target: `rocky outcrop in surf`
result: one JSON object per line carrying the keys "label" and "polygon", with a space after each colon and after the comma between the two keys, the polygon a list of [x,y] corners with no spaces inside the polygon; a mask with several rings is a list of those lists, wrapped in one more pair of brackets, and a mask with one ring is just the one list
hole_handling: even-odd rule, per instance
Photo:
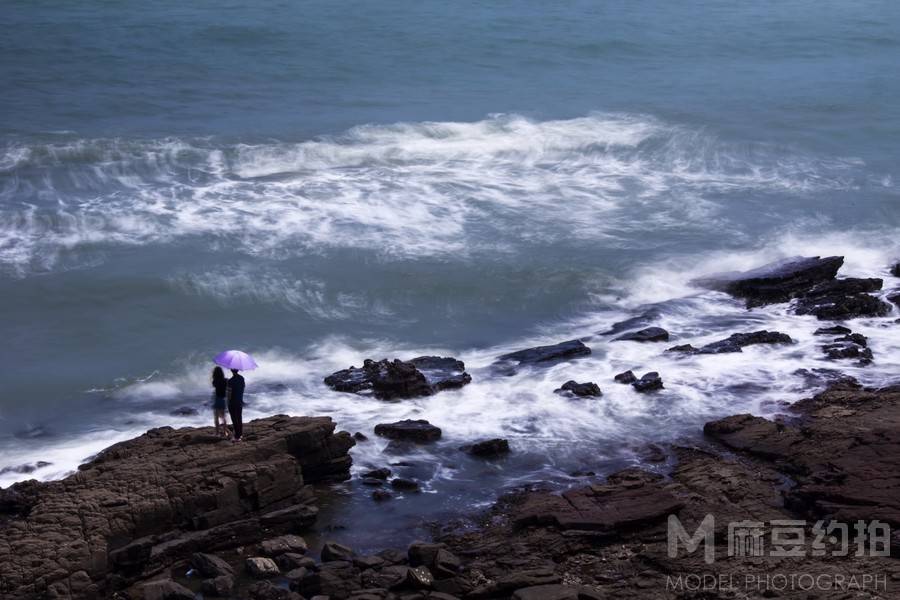
{"label": "rocky outcrop in surf", "polygon": [[764,330],[748,333],[739,333],[733,334],[727,338],[696,348],[689,344],[680,345],[669,348],[666,352],[672,352],[690,354],[714,354],[742,352],[742,348],[750,345],[765,344],[769,345],[776,344],[790,344],[795,342],[788,334]]}
{"label": "rocky outcrop in surf", "polygon": [[315,521],[318,512],[307,484],[319,481],[337,481],[349,478],[351,435],[336,431],[331,418],[275,416],[247,423],[243,443],[231,443],[215,435],[212,428],[156,428],[137,438],[109,447],[65,480],[43,483],[24,481],[0,492],[0,515],[5,520],[0,548],[0,580],[4,599],[106,597],[139,581],[163,573],[176,562],[189,560],[194,553],[217,551],[255,543],[284,534],[300,533]]}
{"label": "rocky outcrop in surf", "polygon": [[388,400],[428,396],[444,390],[461,388],[471,382],[471,376],[467,373],[463,362],[451,357],[423,356],[406,361],[397,359],[376,361],[367,358],[360,369],[353,366],[325,377],[324,383],[336,391],[363,394],[372,394],[377,398]]}

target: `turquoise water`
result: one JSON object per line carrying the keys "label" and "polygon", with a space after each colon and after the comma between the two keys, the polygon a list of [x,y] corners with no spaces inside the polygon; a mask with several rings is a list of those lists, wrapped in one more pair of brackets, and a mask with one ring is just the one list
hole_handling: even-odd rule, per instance
{"label": "turquoise water", "polygon": [[[469,478],[439,468],[426,477],[453,510],[468,496],[484,502],[505,482],[558,477],[592,459],[597,470],[631,460],[621,452],[631,441],[669,438],[697,431],[705,418],[803,394],[790,372],[822,362],[810,338],[814,324],[779,313],[747,313],[722,297],[699,294],[685,284],[695,274],[756,264],[792,254],[848,254],[847,274],[886,276],[888,263],[899,256],[900,6],[895,2],[432,2],[56,2],[6,1],[0,14],[0,305],[4,392],[0,397],[0,467],[42,460],[55,463],[33,475],[56,478],[106,444],[156,425],[204,423],[208,358],[224,348],[241,347],[261,357],[262,369],[248,377],[248,413],[333,413],[343,428],[364,429],[385,418],[425,417],[445,426],[448,452],[473,436],[506,435],[522,457],[472,489]],[[791,331],[810,350],[673,364],[655,348],[619,349],[595,339],[593,360],[493,382],[485,369],[494,355],[524,345],[584,336],[659,301],[664,303],[662,322],[684,341],[762,325]],[[453,353],[469,362],[476,381],[463,392],[397,406],[335,395],[321,385],[321,376],[370,356],[410,356],[426,352]],[[637,365],[663,371],[671,397],[658,404],[609,386],[612,373]],[[859,325],[876,341],[876,366],[857,375],[873,383],[893,376],[900,343],[887,320]],[[564,407],[551,389],[576,376],[601,382],[605,400],[592,406]],[[756,397],[731,389],[736,379],[751,379],[761,387]],[[377,447],[357,450],[357,463],[385,461]],[[196,417],[171,417],[170,410],[188,404],[204,411]],[[572,440],[600,443],[573,453]],[[6,474],[0,486],[23,476]]]}

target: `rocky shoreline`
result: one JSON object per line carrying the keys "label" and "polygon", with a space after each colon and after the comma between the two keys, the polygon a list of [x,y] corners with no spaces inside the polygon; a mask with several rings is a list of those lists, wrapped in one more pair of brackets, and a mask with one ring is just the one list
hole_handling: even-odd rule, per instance
{"label": "rocky shoreline", "polygon": [[[590,600],[604,598],[900,598],[900,386],[867,389],[837,371],[807,375],[832,382],[825,391],[794,403],[774,420],[740,414],[704,424],[702,443],[645,449],[649,462],[675,457],[670,473],[632,468],[562,493],[535,484],[502,496],[471,531],[443,527],[434,539],[365,556],[330,540],[310,548],[304,538],[318,517],[312,485],[349,479],[352,446],[367,435],[338,432],[331,418],[275,416],[250,422],[244,443],[234,445],[214,436],[211,428],[157,429],[107,449],[62,481],[19,483],[0,491],[0,590],[3,598],[113,598],[141,600],[205,598],[401,600],[511,598],[518,600]],[[892,308],[877,295],[882,280],[836,278],[842,257],[811,257],[697,282],[745,301],[749,308],[790,301],[792,311],[828,321],[885,316]],[[424,356],[410,360],[371,360],[325,377],[325,384],[340,392],[371,395],[386,401],[431,395],[470,384],[464,363],[449,357]],[[500,355],[493,368],[497,376],[577,359],[592,353],[581,339]],[[682,356],[739,352],[750,344],[794,344],[790,335],[772,331],[741,332],[698,348],[686,343],[660,350]],[[820,328],[826,358],[868,364],[874,358],[865,338],[841,324]],[[793,554],[738,554],[731,545],[733,524],[754,524],[753,541],[772,541],[792,521]],[[396,444],[427,444],[441,437],[440,428],[422,420],[380,424],[372,432]],[[616,344],[669,342],[669,334],[647,316],[597,335],[615,336]],[[372,469],[360,478],[378,500],[388,500],[393,490],[416,491],[418,482],[395,477],[386,469]],[[708,545],[672,554],[669,544],[673,516],[686,535],[709,531]],[[660,374],[624,372],[614,379],[649,395],[664,387]],[[478,458],[495,458],[511,451],[506,439],[474,440],[461,449]],[[561,381],[557,394],[586,400],[603,395],[597,382]],[[817,580],[811,585],[770,579],[791,574],[828,574],[831,589]],[[858,521],[868,526],[858,547],[848,538]]]}

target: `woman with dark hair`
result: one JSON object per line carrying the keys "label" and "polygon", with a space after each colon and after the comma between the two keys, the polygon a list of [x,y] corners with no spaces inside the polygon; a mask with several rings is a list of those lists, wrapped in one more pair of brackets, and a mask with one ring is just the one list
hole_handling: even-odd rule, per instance
{"label": "woman with dark hair", "polygon": [[227,422],[225,415],[226,407],[227,380],[221,367],[215,366],[212,372],[213,402],[214,422],[216,434],[225,437],[229,436]]}

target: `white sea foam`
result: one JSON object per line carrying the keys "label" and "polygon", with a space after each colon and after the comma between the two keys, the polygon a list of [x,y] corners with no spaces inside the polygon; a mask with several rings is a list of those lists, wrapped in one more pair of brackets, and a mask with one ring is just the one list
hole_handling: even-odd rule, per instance
{"label": "white sea foam", "polygon": [[474,123],[417,123],[356,127],[342,135],[298,143],[221,145],[209,139],[140,141],[79,140],[29,147],[8,145],[0,159],[0,263],[23,274],[55,267],[61,253],[99,245],[158,244],[199,235],[213,246],[222,239],[244,254],[282,257],[334,248],[359,248],[385,256],[462,255],[508,249],[523,241],[574,238],[627,247],[645,243],[650,232],[732,227],[720,196],[740,190],[788,195],[858,186],[862,164],[854,160],[824,160],[762,148],[745,149],[722,141],[708,133],[667,124],[643,115],[597,114],[569,120],[535,121],[517,116],[496,116]]}

